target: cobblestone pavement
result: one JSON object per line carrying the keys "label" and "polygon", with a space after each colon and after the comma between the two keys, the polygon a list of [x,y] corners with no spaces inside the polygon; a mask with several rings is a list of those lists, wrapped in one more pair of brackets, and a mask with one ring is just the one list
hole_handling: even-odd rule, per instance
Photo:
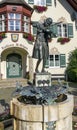
{"label": "cobblestone pavement", "polygon": [[[12,88],[0,88],[0,99],[5,99],[6,102],[10,104],[10,100],[12,100],[12,94],[15,89],[14,87]],[[13,130],[13,126],[11,126],[4,129],[5,130]]]}
{"label": "cobblestone pavement", "polygon": [[12,88],[0,88],[0,99],[5,99],[6,102],[10,103],[10,101],[13,97],[12,98],[12,94],[15,89],[14,87]]}

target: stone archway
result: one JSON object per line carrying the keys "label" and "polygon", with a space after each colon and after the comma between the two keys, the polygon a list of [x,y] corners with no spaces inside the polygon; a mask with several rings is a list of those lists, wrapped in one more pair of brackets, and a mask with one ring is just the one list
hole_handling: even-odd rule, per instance
{"label": "stone archway", "polygon": [[7,58],[7,64],[6,68],[7,74],[7,78],[12,78],[21,77],[22,75],[22,60],[21,55],[17,54],[18,53],[13,54],[15,53],[12,53],[8,55]]}

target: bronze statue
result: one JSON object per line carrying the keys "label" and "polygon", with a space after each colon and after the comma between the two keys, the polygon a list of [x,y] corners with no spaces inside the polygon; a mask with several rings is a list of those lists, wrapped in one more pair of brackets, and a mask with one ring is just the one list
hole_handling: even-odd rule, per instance
{"label": "bronze statue", "polygon": [[39,72],[38,69],[40,62],[43,60],[42,72],[44,72],[45,65],[47,58],[48,60],[49,52],[48,41],[51,37],[51,33],[52,33],[50,29],[50,25],[52,24],[52,19],[50,18],[48,18],[44,20],[44,23],[36,22],[31,22],[32,26],[37,28],[37,33],[35,42],[33,50],[33,54],[32,57],[38,59],[36,66],[35,72]]}

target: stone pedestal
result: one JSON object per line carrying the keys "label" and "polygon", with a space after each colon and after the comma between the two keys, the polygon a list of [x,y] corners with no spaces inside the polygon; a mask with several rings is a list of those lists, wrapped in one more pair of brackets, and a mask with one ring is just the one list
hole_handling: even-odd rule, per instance
{"label": "stone pedestal", "polygon": [[4,130],[4,126],[2,122],[0,122],[0,130]]}
{"label": "stone pedestal", "polygon": [[36,87],[41,86],[51,86],[51,74],[46,72],[44,73],[36,73],[35,76],[35,85]]}
{"label": "stone pedestal", "polygon": [[68,99],[66,101],[59,103],[58,103],[51,105],[30,105],[24,104],[20,102],[15,98],[11,101],[11,115],[15,116],[14,117],[14,130],[72,130],[72,120],[73,104],[73,96],[69,95],[68,94]]}
{"label": "stone pedestal", "polygon": [[33,58],[29,56],[29,77],[30,81],[33,81]]}

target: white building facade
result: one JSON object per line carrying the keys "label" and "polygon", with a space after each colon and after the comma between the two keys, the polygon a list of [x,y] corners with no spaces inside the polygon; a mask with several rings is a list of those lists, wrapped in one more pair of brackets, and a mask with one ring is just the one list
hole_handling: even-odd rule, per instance
{"label": "white building facade", "polygon": [[[35,71],[36,60],[32,58],[33,47],[35,43],[36,33],[36,29],[31,26],[30,22],[33,21],[41,21],[45,18],[49,17],[53,19],[53,25],[51,28],[53,32],[58,36],[56,38],[52,37],[52,40],[48,42],[49,48],[49,58],[47,62],[45,68],[46,66],[45,70],[51,73],[53,78],[54,77],[59,76],[64,77],[65,75],[66,68],[68,64],[68,60],[70,52],[77,48],[77,29],[76,10],[71,6],[67,0],[62,1],[60,0],[17,0],[17,2],[13,0],[14,1],[8,0],[1,0],[0,5],[0,78],[4,79],[20,77],[25,78],[28,71],[32,76]],[[41,68],[42,64],[41,63],[39,70],[41,70]],[[39,13],[38,11],[39,8]]]}

